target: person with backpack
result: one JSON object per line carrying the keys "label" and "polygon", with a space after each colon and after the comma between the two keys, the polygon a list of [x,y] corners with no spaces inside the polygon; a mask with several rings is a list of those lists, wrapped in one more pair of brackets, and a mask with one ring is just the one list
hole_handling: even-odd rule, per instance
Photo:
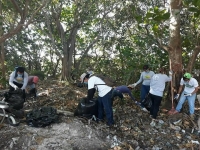
{"label": "person with backpack", "polygon": [[165,83],[171,81],[172,79],[172,71],[169,71],[169,76],[165,75],[166,69],[162,67],[160,69],[159,67],[159,72],[153,75],[153,77],[151,79],[150,83],[150,87],[149,96],[152,101],[152,104],[150,110],[150,115],[152,118],[152,122],[150,124],[151,126],[155,126],[156,122],[157,114],[159,110],[159,106],[160,106],[163,95],[163,94],[165,87]]}
{"label": "person with backpack", "polygon": [[[140,98],[140,102],[142,102],[142,101],[146,96],[149,92],[150,88],[150,83],[151,79],[155,73],[152,71],[150,71],[149,65],[144,65],[143,67],[143,71],[140,76],[140,78],[136,83],[129,85],[129,86],[133,88],[137,86],[138,84],[142,82],[141,91]],[[141,103],[141,109],[146,112],[148,112],[148,111]]]}
{"label": "person with backpack", "polygon": [[114,123],[113,116],[113,111],[111,103],[112,87],[108,86],[101,78],[94,75],[86,74],[88,73],[83,73],[80,77],[80,79],[82,83],[86,83],[88,84],[88,88],[87,101],[89,104],[89,100],[93,99],[94,94],[97,89],[98,93],[98,120],[101,121],[103,120],[104,112],[105,109],[105,112],[107,120],[107,124],[110,128]]}
{"label": "person with backpack", "polygon": [[25,89],[27,85],[28,81],[28,73],[26,73],[24,67],[18,67],[10,74],[9,83],[10,87],[9,92],[11,92],[15,90],[20,89],[23,91],[23,98],[25,102]]}
{"label": "person with backpack", "polygon": [[[187,98],[189,107],[189,113],[191,118],[194,119],[195,104],[196,94],[198,90],[198,81],[194,78],[190,75],[192,74],[186,72],[181,79],[180,83],[180,87],[179,88],[178,93],[175,97],[174,99],[179,99],[179,101],[176,107],[176,109],[174,113],[173,114],[179,113],[181,109],[183,104],[186,100]],[[184,89],[182,92],[183,87],[184,85]],[[179,98],[180,95],[180,100]]]}
{"label": "person with backpack", "polygon": [[37,90],[36,86],[39,80],[40,79],[36,76],[29,76],[28,79],[28,81],[26,89],[26,93],[30,94],[34,94],[34,97],[38,96],[37,95]]}

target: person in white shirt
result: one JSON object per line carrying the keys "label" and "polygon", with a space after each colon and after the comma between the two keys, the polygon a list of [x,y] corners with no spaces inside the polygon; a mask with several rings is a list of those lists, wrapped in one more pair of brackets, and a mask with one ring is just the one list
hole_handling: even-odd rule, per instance
{"label": "person in white shirt", "polygon": [[[198,90],[198,83],[196,79],[192,77],[190,73],[185,73],[183,76],[183,78],[181,78],[180,85],[178,92],[178,93],[175,97],[175,99],[178,99],[180,94],[181,94],[180,99],[176,107],[176,109],[174,113],[173,114],[179,113],[182,107],[183,103],[187,100],[188,100],[189,109],[189,113],[192,118],[194,118],[195,103],[196,93]],[[183,88],[183,85],[185,85],[185,87],[182,93],[181,92]]]}
{"label": "person in white shirt", "polygon": [[168,77],[165,73],[164,75],[165,71],[166,73],[165,68],[160,68],[159,71],[159,73],[153,75],[152,79],[151,77],[150,88],[149,95],[152,101],[152,105],[150,109],[150,114],[152,118],[152,122],[150,124],[151,126],[155,126],[155,122],[157,117],[157,114],[159,110],[159,106],[160,106],[163,95],[163,94],[165,87],[165,83],[171,81],[172,79],[172,71],[169,71],[169,75]]}
{"label": "person in white shirt", "polygon": [[[129,85],[129,86],[133,88],[137,86],[138,84],[142,82],[141,91],[140,98],[140,102],[144,99],[149,92],[150,88],[150,81],[152,77],[155,73],[152,71],[150,71],[150,69],[148,65],[144,65],[143,68],[144,71],[141,73],[140,78],[136,83]],[[142,104],[141,106],[142,110],[147,112],[148,111]]]}
{"label": "person in white shirt", "polygon": [[91,74],[83,73],[80,78],[81,82],[83,83],[83,82],[88,84],[88,88],[87,101],[89,102],[93,97],[96,90],[98,91],[98,120],[103,120],[104,111],[105,109],[105,112],[107,120],[107,124],[108,126],[112,126],[114,123],[113,116],[113,112],[111,100],[112,91],[112,87],[106,85],[104,81],[98,77],[94,76],[96,75],[91,76]]}
{"label": "person in white shirt", "polygon": [[25,102],[25,89],[27,85],[28,81],[28,75],[25,71],[24,67],[17,67],[15,71],[13,71],[10,75],[9,81],[10,89],[9,91],[11,92],[15,90],[19,89],[23,90],[23,97]]}

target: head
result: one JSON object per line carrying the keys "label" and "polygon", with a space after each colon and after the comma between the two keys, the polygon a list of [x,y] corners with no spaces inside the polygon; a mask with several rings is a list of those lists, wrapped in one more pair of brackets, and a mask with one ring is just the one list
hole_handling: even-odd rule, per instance
{"label": "head", "polygon": [[37,76],[34,76],[33,79],[33,83],[37,84],[39,79]]}
{"label": "head", "polygon": [[148,65],[144,65],[143,68],[144,71],[147,72],[149,71],[149,66]]}
{"label": "head", "polygon": [[23,74],[25,70],[24,67],[18,67],[16,70],[17,74]]}
{"label": "head", "polygon": [[162,67],[158,69],[158,72],[162,74],[165,74],[166,72],[166,68]]}
{"label": "head", "polygon": [[87,83],[90,76],[90,74],[84,73],[80,76],[80,79],[81,83]]}
{"label": "head", "polygon": [[189,73],[185,73],[183,76],[183,80],[187,82],[191,79],[191,74]]}

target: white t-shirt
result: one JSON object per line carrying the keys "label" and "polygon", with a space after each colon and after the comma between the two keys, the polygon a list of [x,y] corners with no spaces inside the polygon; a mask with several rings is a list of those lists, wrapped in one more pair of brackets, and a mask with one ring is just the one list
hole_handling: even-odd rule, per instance
{"label": "white t-shirt", "polygon": [[185,82],[183,79],[183,77],[180,82],[180,85],[185,85],[184,92],[186,92],[188,94],[192,93],[195,89],[197,86],[198,88],[198,83],[196,79],[194,78],[192,78],[188,81],[190,82]]}
{"label": "white t-shirt", "polygon": [[88,90],[93,88],[97,88],[96,89],[98,92],[99,97],[103,97],[104,96],[109,92],[111,92],[109,91],[113,88],[112,87],[105,85],[97,85],[100,84],[105,84],[105,82],[99,78],[95,76],[93,76],[89,78],[88,83]]}
{"label": "white t-shirt", "polygon": [[151,78],[150,87],[150,93],[154,95],[160,96],[161,97],[163,96],[163,92],[165,88],[165,83],[172,80],[172,76],[169,76],[169,77],[165,74],[156,74]]}

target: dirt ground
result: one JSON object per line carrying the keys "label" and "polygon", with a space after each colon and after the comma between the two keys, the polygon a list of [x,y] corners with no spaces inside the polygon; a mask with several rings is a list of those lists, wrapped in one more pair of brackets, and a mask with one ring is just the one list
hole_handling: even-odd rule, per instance
{"label": "dirt ground", "polygon": [[21,123],[18,126],[14,127],[8,124],[6,120],[4,122],[0,127],[0,149],[5,150],[50,150],[144,150],[149,149],[156,150],[181,149],[183,150],[200,149],[200,136],[198,132],[199,127],[197,122],[200,115],[200,106],[197,100],[196,102],[195,119],[193,120],[187,115],[188,111],[187,103],[183,108],[183,112],[179,114],[171,116],[168,115],[166,109],[161,109],[158,117],[158,121],[155,127],[150,126],[151,120],[148,113],[144,112],[127,97],[125,97],[125,102],[122,104],[117,98],[114,102],[113,110],[114,112],[115,127],[108,128],[104,123],[98,123],[93,120],[89,120],[84,118],[74,117],[73,114],[81,98],[86,96],[87,92],[87,88],[80,88],[75,85],[73,86],[69,86],[64,83],[54,80],[52,81],[43,81],[39,83],[38,90],[39,93],[44,93],[44,95],[38,97],[36,101],[28,100],[24,106],[24,110],[27,111],[37,107],[46,106],[52,106],[58,110],[59,114],[59,121],[43,128],[37,128],[28,126],[25,121],[25,118],[20,119]]}

